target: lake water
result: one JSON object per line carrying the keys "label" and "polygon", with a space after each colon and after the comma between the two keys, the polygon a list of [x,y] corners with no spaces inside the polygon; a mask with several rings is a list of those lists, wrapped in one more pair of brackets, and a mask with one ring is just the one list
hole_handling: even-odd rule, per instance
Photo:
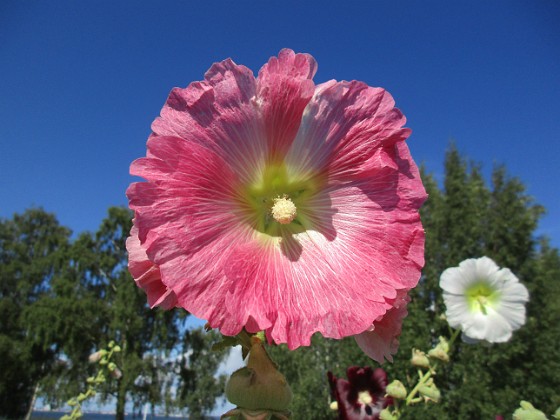
{"label": "lake water", "polygon": [[[64,415],[69,413],[64,412],[50,411],[33,411],[31,418],[33,420],[47,420],[58,419]],[[87,420],[107,420],[115,418],[114,414],[88,413],[84,413],[82,419]],[[146,419],[153,420],[170,420],[187,419],[187,417],[175,417],[157,416],[148,415]],[[138,416],[126,415],[125,418],[127,420],[142,420],[142,415]],[[214,419],[219,419],[219,417],[208,417]]]}

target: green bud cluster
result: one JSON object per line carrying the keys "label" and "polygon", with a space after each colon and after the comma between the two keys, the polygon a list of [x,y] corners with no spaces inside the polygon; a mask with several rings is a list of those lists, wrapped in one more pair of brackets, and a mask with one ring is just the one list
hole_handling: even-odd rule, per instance
{"label": "green bud cluster", "polygon": [[95,376],[88,377],[86,380],[88,386],[85,393],[80,393],[78,396],[67,401],[67,403],[72,409],[71,414],[62,416],[60,420],[69,420],[80,419],[83,415],[81,407],[81,403],[91,397],[96,396],[96,387],[107,381],[103,370],[107,370],[111,376],[117,379],[121,377],[122,373],[114,362],[110,361],[114,353],[122,352],[120,346],[116,345],[114,341],[111,341],[108,345],[108,349],[101,349],[90,355],[88,359],[90,363],[98,363],[100,368]]}

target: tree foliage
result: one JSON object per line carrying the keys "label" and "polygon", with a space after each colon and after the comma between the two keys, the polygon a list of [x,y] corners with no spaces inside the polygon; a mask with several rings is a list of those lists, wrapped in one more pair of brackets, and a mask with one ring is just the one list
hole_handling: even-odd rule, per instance
{"label": "tree foliage", "polygon": [[[33,209],[0,223],[0,315],[2,319],[0,330],[0,417],[21,418],[29,407],[37,390],[47,402],[60,407],[67,400],[85,390],[87,377],[91,375],[94,367],[87,364],[89,354],[115,340],[122,350],[115,358],[122,375],[114,380],[105,382],[102,392],[105,401],[115,400],[117,418],[124,418],[125,405],[130,403],[137,412],[146,402],[154,407],[165,404],[169,407],[188,407],[201,415],[214,407],[215,398],[210,397],[202,403],[185,397],[169,399],[169,388],[189,387],[172,378],[181,366],[181,360],[172,356],[195,344],[185,342],[185,310],[164,311],[147,307],[145,293],[136,286],[128,271],[125,242],[131,227],[132,214],[127,208],[111,207],[97,232],[80,234],[74,241],[70,240],[71,232],[58,224],[56,218],[40,209]],[[197,367],[196,380],[209,386],[213,383],[215,370],[224,355],[211,355],[198,348],[198,365],[208,367],[207,372]],[[208,350],[210,345],[201,338]],[[215,389],[208,395],[217,395]]]}
{"label": "tree foliage", "polygon": [[[70,230],[59,225],[54,215],[45,212],[41,209],[31,209],[21,215],[17,215],[11,220],[0,221],[0,370],[0,415],[15,419],[25,415],[29,402],[34,395],[36,385],[54,366],[58,349],[44,342],[34,334],[28,320],[31,311],[41,311],[40,298],[49,287],[50,281],[58,276],[62,269],[69,244]],[[37,328],[43,328],[49,320],[37,317]]]}

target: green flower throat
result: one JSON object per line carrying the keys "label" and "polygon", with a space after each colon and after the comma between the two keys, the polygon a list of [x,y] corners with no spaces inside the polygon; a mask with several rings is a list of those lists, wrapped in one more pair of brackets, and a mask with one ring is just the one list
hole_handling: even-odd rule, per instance
{"label": "green flower throat", "polygon": [[243,200],[246,204],[248,220],[255,230],[273,237],[282,237],[284,232],[295,233],[301,233],[312,226],[310,215],[312,211],[310,204],[311,199],[318,191],[318,182],[316,177],[296,178],[285,164],[268,164],[262,172],[257,181],[245,187],[241,193]]}

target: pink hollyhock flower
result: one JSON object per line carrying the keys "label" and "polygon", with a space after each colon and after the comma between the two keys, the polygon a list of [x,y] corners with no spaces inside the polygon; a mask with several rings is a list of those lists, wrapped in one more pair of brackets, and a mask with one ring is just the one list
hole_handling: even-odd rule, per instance
{"label": "pink hollyhock flower", "polygon": [[175,293],[179,305],[227,335],[237,335],[243,327],[250,332],[265,331],[269,340],[288,344],[290,349],[309,344],[313,332],[336,339],[373,330],[384,343],[384,356],[394,351],[394,336],[383,331],[382,322],[395,326],[400,315],[392,313],[407,292],[417,284],[423,264],[424,234],[417,211],[427,196],[405,141],[411,130],[404,128],[405,118],[386,91],[355,81],[312,83],[317,66],[312,56],[282,49],[278,57],[272,57],[255,78],[250,70],[229,59],[213,65],[202,80],[173,90],[152,128],[146,157],[134,161],[130,172],[148,181],[131,184],[127,192],[138,231],[138,241],[152,264],[160,271],[161,282]]}
{"label": "pink hollyhock flower", "polygon": [[336,404],[340,420],[376,420],[380,418],[381,411],[388,406],[393,404],[392,397],[386,396],[387,378],[386,372],[381,367],[374,370],[370,367],[366,367],[362,368],[354,366],[347,369],[347,374],[348,380],[337,378],[330,372],[328,372],[328,378],[331,389],[332,398],[338,403]]}

